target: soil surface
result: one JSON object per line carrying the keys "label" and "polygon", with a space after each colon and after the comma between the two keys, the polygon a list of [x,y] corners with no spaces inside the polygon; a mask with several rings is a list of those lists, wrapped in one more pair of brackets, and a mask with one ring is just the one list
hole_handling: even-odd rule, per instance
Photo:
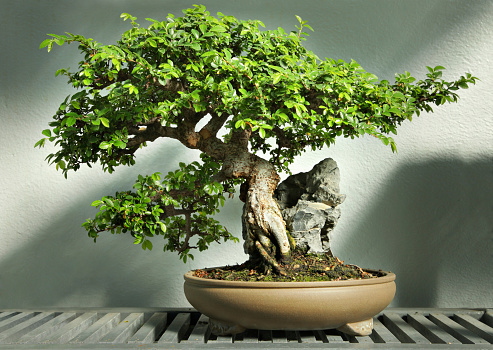
{"label": "soil surface", "polygon": [[199,269],[194,271],[194,275],[201,278],[236,281],[274,281],[278,282],[301,281],[326,281],[347,280],[376,278],[385,274],[376,272],[371,273],[355,265],[345,264],[339,259],[329,254],[318,255],[310,254],[305,254],[299,251],[293,252],[291,262],[284,264],[279,264],[286,270],[287,276],[272,273],[264,274],[254,262],[248,261],[239,265],[208,269]]}

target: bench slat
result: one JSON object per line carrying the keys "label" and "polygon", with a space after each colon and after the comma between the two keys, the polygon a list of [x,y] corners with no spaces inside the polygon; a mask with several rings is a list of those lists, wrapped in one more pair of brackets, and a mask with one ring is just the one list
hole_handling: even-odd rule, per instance
{"label": "bench slat", "polygon": [[114,328],[101,339],[97,343],[126,343],[129,338],[136,333],[136,332],[142,325],[144,321],[144,313],[132,313],[129,315]]}
{"label": "bench slat", "polygon": [[493,328],[468,315],[464,314],[457,314],[452,318],[458,323],[481,337],[491,343],[493,343]]}
{"label": "bench slat", "polygon": [[209,317],[206,316],[202,314],[198,320],[191,333],[187,340],[188,342],[197,343],[206,343],[209,335],[210,334],[209,325]]}
{"label": "bench slat", "polygon": [[121,313],[108,313],[103,316],[89,327],[81,332],[75,337],[68,342],[76,344],[83,343],[95,343],[101,338],[105,335],[119,323],[121,319]]}
{"label": "bench slat", "polygon": [[66,324],[70,322],[77,317],[76,313],[72,312],[66,312],[68,313],[63,313],[55,317],[49,321],[29,332],[21,337],[18,342],[21,343],[37,343],[41,342],[45,339],[53,334]]}
{"label": "bench slat", "polygon": [[191,318],[190,313],[179,313],[171,323],[164,333],[158,341],[158,343],[179,343],[183,338],[183,336],[187,330],[190,323]]}
{"label": "bench slat", "polygon": [[429,344],[431,342],[423,336],[410,325],[404,321],[402,317],[395,313],[385,313],[383,316],[383,322],[386,327],[403,343]]}
{"label": "bench slat", "polygon": [[97,319],[97,313],[85,313],[71,321],[63,326],[59,330],[43,340],[43,343],[47,343],[58,344],[66,343],[73,338],[83,330],[93,324]]}
{"label": "bench slat", "polygon": [[167,320],[167,313],[163,312],[158,312],[153,314],[145,324],[129,339],[128,343],[137,344],[153,343],[164,328],[166,324]]}
{"label": "bench slat", "polygon": [[14,343],[18,341],[24,335],[45,323],[49,320],[55,318],[55,312],[43,312],[31,318],[1,333],[0,334],[0,343]]}
{"label": "bench slat", "polygon": [[434,344],[460,344],[460,342],[444,330],[421,314],[414,314],[412,315],[408,314],[407,319],[410,324],[421,333]]}
{"label": "bench slat", "polygon": [[464,344],[487,344],[487,342],[469,330],[463,327],[456,322],[452,320],[448,317],[440,314],[433,313],[429,315],[429,319],[438,325],[454,337]]}

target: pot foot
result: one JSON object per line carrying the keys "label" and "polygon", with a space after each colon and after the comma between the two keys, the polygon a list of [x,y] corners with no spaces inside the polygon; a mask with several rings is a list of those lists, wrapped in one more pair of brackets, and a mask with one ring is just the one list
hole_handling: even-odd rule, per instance
{"label": "pot foot", "polygon": [[209,321],[209,325],[212,333],[216,335],[232,335],[244,332],[247,329],[239,325],[227,323],[210,318]]}
{"label": "pot foot", "polygon": [[373,318],[370,318],[370,319],[358,322],[353,323],[349,323],[339,327],[336,329],[346,334],[356,336],[367,336],[371,334],[373,329]]}

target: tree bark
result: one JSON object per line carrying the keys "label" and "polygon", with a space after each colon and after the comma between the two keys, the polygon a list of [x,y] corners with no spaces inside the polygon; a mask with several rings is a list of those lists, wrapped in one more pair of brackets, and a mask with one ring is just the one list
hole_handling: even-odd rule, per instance
{"label": "tree bark", "polygon": [[200,135],[202,139],[198,146],[202,151],[223,162],[221,172],[215,176],[217,181],[234,178],[242,178],[246,180],[242,187],[240,197],[245,203],[242,216],[243,226],[244,247],[251,260],[256,260],[269,271],[273,269],[278,273],[284,272],[279,263],[289,259],[291,248],[286,228],[279,205],[273,197],[274,192],[280,180],[273,164],[262,158],[248,152],[248,141],[252,130],[242,130],[234,133],[229,143],[225,144],[214,136],[205,138],[206,133],[201,131]]}
{"label": "tree bark", "polygon": [[242,215],[244,244],[245,252],[249,255],[251,260],[259,261],[261,265],[265,266],[266,271],[274,270],[278,273],[284,273],[283,269],[279,266],[279,262],[285,261],[289,258],[291,249],[285,225],[280,208],[273,196],[279,182],[280,178],[272,164],[265,160],[252,154],[247,153],[241,157],[236,157],[234,167],[238,170],[242,169],[247,170],[244,174],[245,182],[241,190],[241,199],[245,202]]}

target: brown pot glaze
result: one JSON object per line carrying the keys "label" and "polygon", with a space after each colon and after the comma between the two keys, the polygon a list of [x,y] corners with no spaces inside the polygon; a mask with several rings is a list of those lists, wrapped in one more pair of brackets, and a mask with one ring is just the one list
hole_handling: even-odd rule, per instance
{"label": "brown pot glaze", "polygon": [[[210,317],[213,322],[226,328],[230,326],[237,330],[227,330],[222,333],[232,333],[247,329],[282,330],[317,330],[343,327],[348,324],[354,324],[366,327],[370,319],[388,306],[394,297],[395,291],[395,273],[379,271],[385,276],[371,279],[318,282],[240,282],[205,279],[193,276],[193,272],[186,272],[184,289],[186,297],[192,306],[200,312]],[[367,330],[359,334],[368,334]]]}

